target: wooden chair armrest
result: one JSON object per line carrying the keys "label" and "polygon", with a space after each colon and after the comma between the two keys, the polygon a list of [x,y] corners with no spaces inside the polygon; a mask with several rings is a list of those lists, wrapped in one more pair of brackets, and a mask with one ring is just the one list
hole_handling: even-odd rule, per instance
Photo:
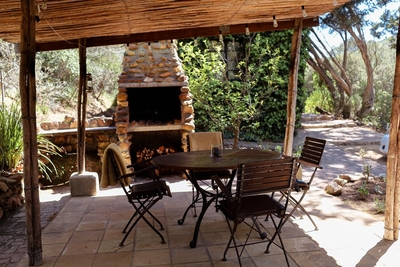
{"label": "wooden chair armrest", "polygon": [[299,164],[304,165],[311,167],[315,167],[316,168],[321,169],[323,168],[319,165],[315,164],[299,159],[297,159],[297,163],[301,163]]}
{"label": "wooden chair armrest", "polygon": [[211,177],[216,183],[221,190],[223,194],[227,196],[227,197],[231,196],[231,192],[230,191],[225,185],[222,181],[219,176],[215,175],[211,176]]}
{"label": "wooden chair armrest", "polygon": [[146,160],[134,163],[125,167],[130,168],[134,167],[132,168],[139,166],[143,164],[149,163],[151,164],[153,163],[150,163],[152,159],[148,159]]}
{"label": "wooden chair armrest", "polygon": [[[135,175],[140,174],[146,172],[150,170],[158,169],[159,168],[155,165],[152,165],[148,166],[144,168],[137,171],[135,171],[131,173],[126,174],[121,176],[120,179],[122,179],[134,176]],[[155,173],[153,179],[153,180],[157,180],[159,179],[157,175]]]}

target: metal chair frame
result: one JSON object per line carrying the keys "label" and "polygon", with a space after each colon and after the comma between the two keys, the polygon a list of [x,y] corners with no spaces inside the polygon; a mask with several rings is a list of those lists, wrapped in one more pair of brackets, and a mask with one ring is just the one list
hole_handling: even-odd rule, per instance
{"label": "metal chair frame", "polygon": [[[156,166],[148,162],[143,162],[127,166],[128,168],[133,167],[137,167],[145,163],[149,165],[137,171],[123,175],[120,173],[114,153],[112,150],[108,150],[106,155],[111,161],[119,183],[121,186],[130,204],[134,207],[135,211],[122,231],[125,235],[119,245],[123,246],[126,239],[137,224],[142,219],[161,239],[162,244],[166,243],[162,234],[154,227],[154,220],[159,226],[160,230],[164,230],[162,223],[151,213],[150,209],[160,200],[165,196],[171,196],[171,192],[169,187],[165,181],[159,179],[155,172]],[[152,172],[152,181],[150,182],[126,184],[126,178],[137,176],[135,175]],[[145,215],[149,215],[151,219],[154,219],[152,224]]]}
{"label": "metal chair frame", "polygon": [[[284,222],[288,216],[286,209],[289,202],[289,198],[283,203],[273,197],[273,193],[284,191],[290,196],[296,163],[296,159],[292,157],[286,157],[281,159],[242,164],[238,166],[236,192],[231,192],[217,176],[212,176],[226,197],[219,201],[218,209],[224,214],[231,234],[223,255],[222,261],[227,261],[226,257],[227,251],[231,248],[235,248],[236,253],[240,266],[242,266],[240,258],[246,246],[267,242],[265,253],[269,253],[269,249],[272,243],[276,245],[283,250],[287,266],[289,263],[285,248],[280,234]],[[258,216],[270,216],[275,228],[274,234],[270,237],[261,232],[258,222]],[[250,228],[245,240],[241,245],[236,242],[235,236],[238,226],[242,222]],[[249,240],[253,230],[259,234],[262,239],[253,240]],[[278,237],[279,243],[275,242],[275,237]],[[251,222],[247,222],[246,219],[251,219]],[[274,217],[278,219],[277,223]]]}
{"label": "metal chair frame", "polygon": [[303,169],[304,168],[313,168],[311,175],[308,180],[299,180],[295,179],[293,183],[293,190],[297,192],[302,192],[301,196],[298,198],[293,195],[292,193],[289,197],[285,192],[281,192],[283,197],[288,197],[291,204],[293,208],[289,215],[290,215],[286,220],[293,216],[296,211],[300,211],[300,218],[303,218],[301,213],[305,214],[309,219],[312,223],[316,231],[318,228],[311,216],[307,211],[301,204],[304,198],[310,189],[312,183],[316,173],[318,169],[323,169],[320,165],[321,160],[325,146],[326,140],[310,137],[306,137],[302,148],[300,157],[297,160],[297,171],[301,165]]}

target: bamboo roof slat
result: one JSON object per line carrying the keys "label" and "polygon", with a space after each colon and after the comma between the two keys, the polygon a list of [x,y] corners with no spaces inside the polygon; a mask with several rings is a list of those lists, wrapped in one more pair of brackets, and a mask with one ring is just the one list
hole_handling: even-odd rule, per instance
{"label": "bamboo roof slat", "polygon": [[[40,8],[40,14],[36,11],[41,20],[36,25],[36,39],[39,48],[51,44],[56,49],[62,49],[62,44],[55,45],[62,40],[77,40],[81,38],[100,38],[110,36],[118,37],[129,36],[137,39],[151,35],[168,39],[176,38],[170,34],[183,38],[200,37],[206,28],[213,30],[206,35],[218,33],[218,27],[239,25],[243,26],[259,23],[272,23],[274,14],[279,22],[285,20],[293,20],[297,18],[302,18],[302,11],[301,6],[305,6],[309,20],[331,11],[336,7],[331,0],[306,0],[302,1],[290,0],[234,0],[186,0],[182,1],[170,0],[84,0],[36,0],[36,5],[41,5],[45,1],[47,9]],[[0,38],[5,41],[18,44],[20,40],[21,14],[21,0],[0,0]],[[339,5],[344,4],[350,0],[338,0]],[[275,30],[283,29],[279,26]],[[154,40],[140,40],[144,41],[156,41]],[[164,32],[168,31],[168,37]]]}

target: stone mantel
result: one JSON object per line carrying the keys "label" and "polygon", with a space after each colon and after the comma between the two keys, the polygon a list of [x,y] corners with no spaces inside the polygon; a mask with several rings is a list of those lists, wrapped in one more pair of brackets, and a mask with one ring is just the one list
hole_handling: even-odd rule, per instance
{"label": "stone mantel", "polygon": [[140,132],[159,131],[175,130],[179,130],[183,129],[183,125],[181,124],[177,125],[162,125],[156,126],[158,125],[150,126],[129,126],[127,129],[128,132]]}
{"label": "stone mantel", "polygon": [[122,88],[143,88],[162,87],[170,87],[175,86],[179,87],[188,86],[188,82],[145,82],[142,82],[138,83],[119,83],[119,87]]}

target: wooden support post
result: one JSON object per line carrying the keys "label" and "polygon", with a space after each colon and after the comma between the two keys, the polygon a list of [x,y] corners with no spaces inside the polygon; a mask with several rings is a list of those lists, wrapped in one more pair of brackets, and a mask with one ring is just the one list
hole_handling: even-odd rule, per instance
{"label": "wooden support post", "polygon": [[400,125],[400,18],[399,23],[397,36],[396,55],[396,62],[394,78],[394,83],[392,99],[392,110],[391,114],[389,140],[389,147],[387,159],[387,165],[386,178],[387,176],[386,193],[384,239],[391,240],[397,240],[399,236],[399,207],[400,185],[400,164],[399,160],[400,154],[400,131],[399,133]]}
{"label": "wooden support post", "polygon": [[24,155],[24,184],[26,212],[26,221],[28,249],[29,263],[30,266],[37,266],[42,265],[42,253],[41,232],[40,209],[38,180],[38,156],[36,120],[36,91],[35,68],[35,52],[36,47],[35,34],[35,1],[21,0],[21,38],[20,47],[21,51],[20,70],[20,86],[21,108],[23,133]]}
{"label": "wooden support post", "polygon": [[78,108],[77,115],[78,119],[77,132],[78,141],[77,152],[77,166],[78,174],[82,174],[85,170],[85,140],[86,106],[86,76],[87,72],[86,59],[86,39],[80,39],[79,42],[79,80],[78,103]]}
{"label": "wooden support post", "polygon": [[96,195],[99,190],[99,181],[97,173],[91,172],[93,173],[86,172],[85,167],[85,151],[86,143],[85,138],[86,116],[87,94],[87,77],[86,54],[86,39],[79,39],[79,81],[78,104],[78,124],[77,129],[78,135],[77,158],[77,173],[72,173],[70,180],[70,188],[71,196],[91,196]]}
{"label": "wooden support post", "polygon": [[291,50],[290,64],[289,79],[288,91],[287,104],[287,121],[285,134],[284,145],[284,149],[283,153],[286,155],[291,156],[293,152],[293,142],[295,125],[296,115],[297,86],[299,64],[300,58],[300,51],[302,32],[302,19],[295,19],[294,26],[294,30],[292,39]]}

